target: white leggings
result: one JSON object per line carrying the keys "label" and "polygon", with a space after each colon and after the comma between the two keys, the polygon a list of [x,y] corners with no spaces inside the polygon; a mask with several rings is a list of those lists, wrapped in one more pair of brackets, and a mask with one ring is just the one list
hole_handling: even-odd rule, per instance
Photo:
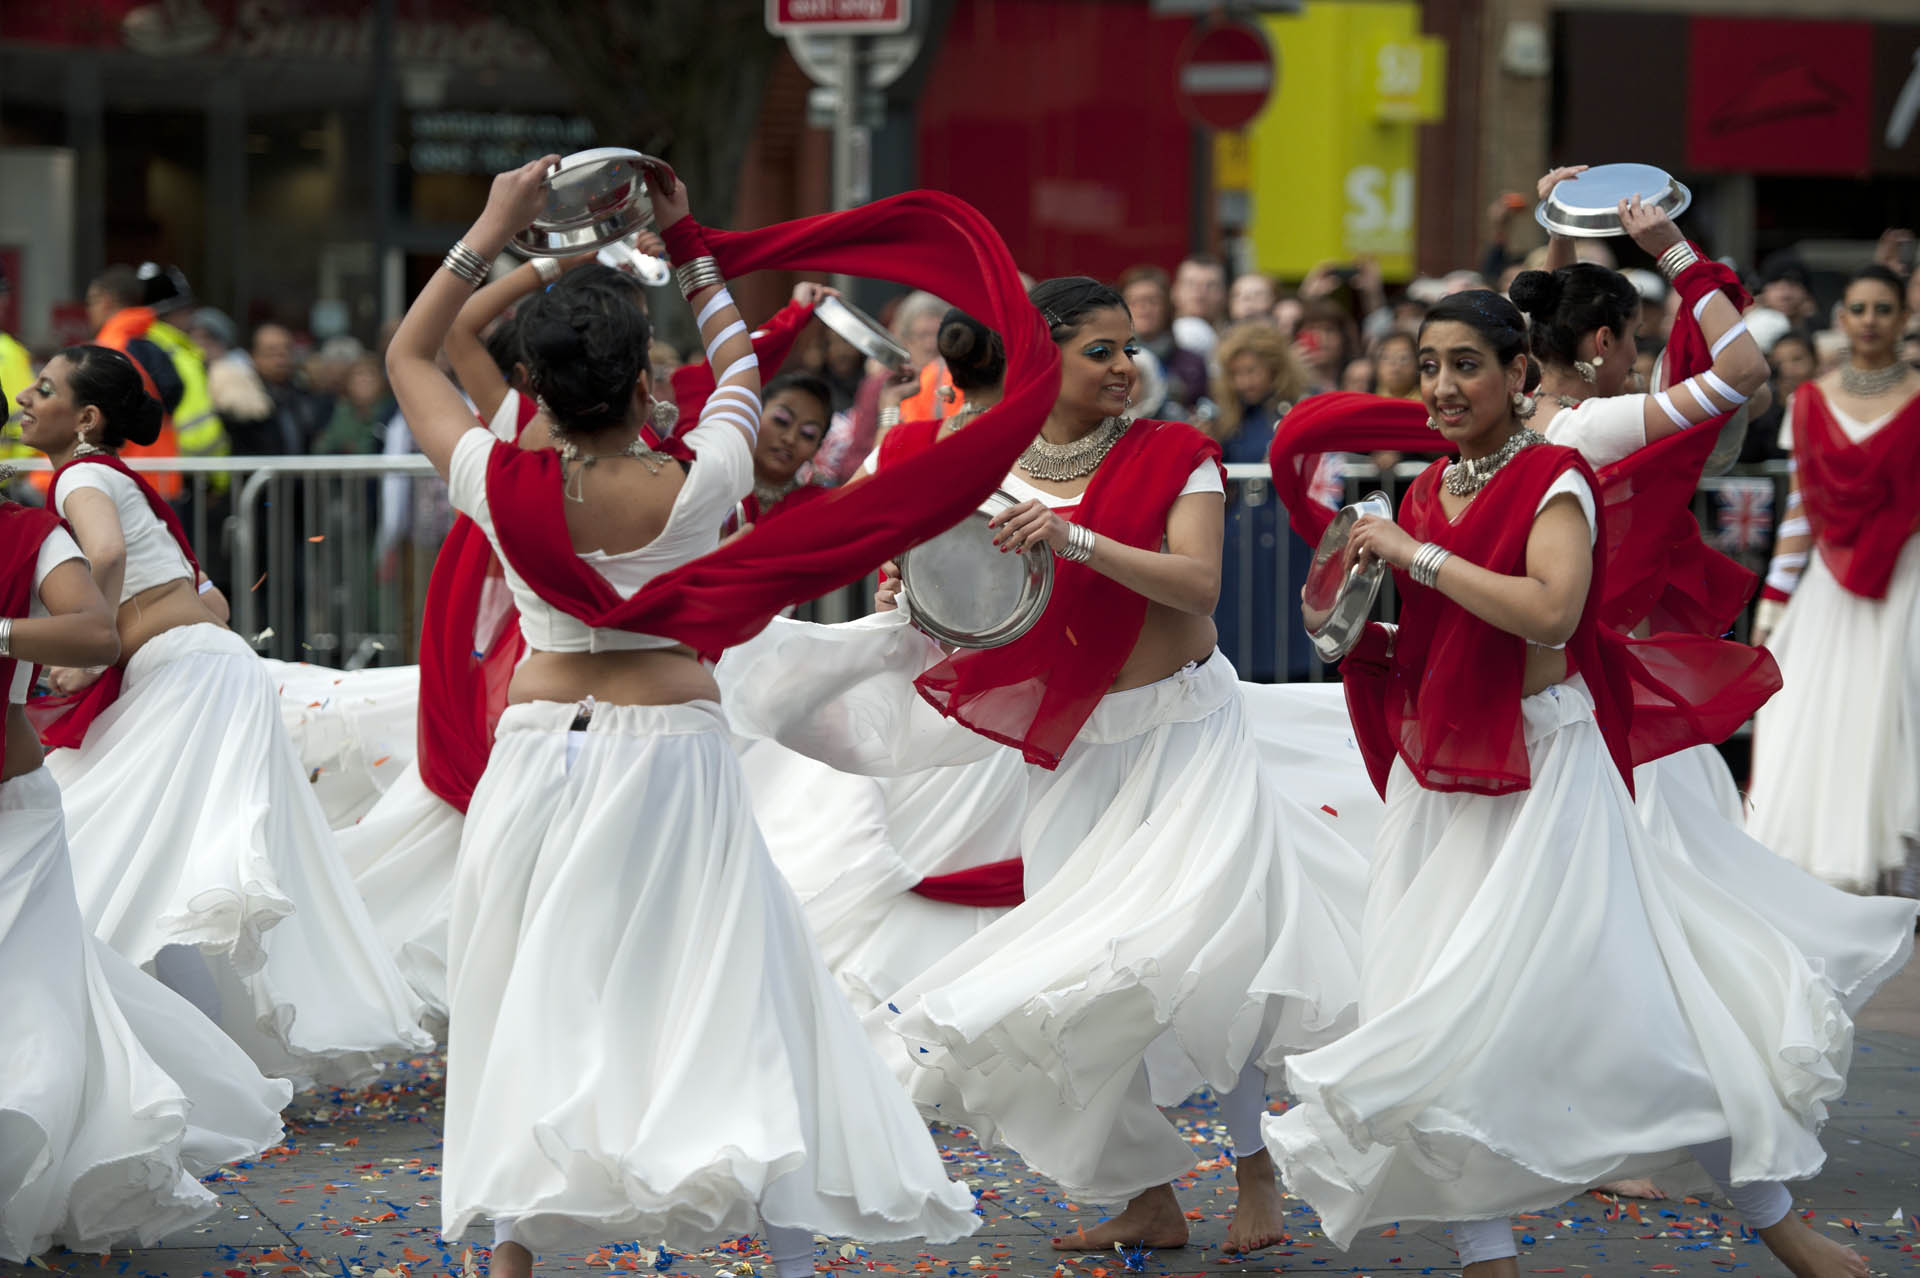
{"label": "white leggings", "polygon": [[[815,1250],[812,1231],[806,1229],[765,1224],[766,1251],[773,1264],[776,1278],[810,1278],[815,1272]],[[524,1246],[514,1235],[515,1220],[511,1218],[496,1218],[494,1222],[494,1248],[509,1242]]]}
{"label": "white leggings", "polygon": [[[1735,1211],[1751,1229],[1764,1229],[1782,1221],[1792,1208],[1791,1193],[1780,1182],[1757,1182],[1736,1186],[1728,1184],[1731,1172],[1731,1142],[1729,1138],[1691,1147],[1691,1154],[1730,1201]],[[1517,1249],[1510,1219],[1459,1222],[1451,1226],[1460,1263],[1467,1265],[1517,1256]]]}
{"label": "white leggings", "polygon": [[1251,1061],[1243,1069],[1233,1089],[1216,1095],[1222,1121],[1227,1128],[1235,1159],[1243,1159],[1263,1151],[1265,1147],[1260,1123],[1267,1110],[1266,1073]]}

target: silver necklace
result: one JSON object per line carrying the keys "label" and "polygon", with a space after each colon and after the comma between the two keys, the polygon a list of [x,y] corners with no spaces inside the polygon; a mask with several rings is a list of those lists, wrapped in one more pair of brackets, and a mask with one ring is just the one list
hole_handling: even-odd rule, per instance
{"label": "silver necklace", "polygon": [[1513,433],[1496,453],[1477,459],[1462,459],[1448,465],[1443,475],[1446,491],[1453,496],[1471,496],[1483,488],[1496,474],[1525,448],[1546,442],[1545,437],[1530,429],[1522,428]]}
{"label": "silver necklace", "polygon": [[1126,417],[1108,417],[1092,432],[1066,444],[1056,444],[1037,436],[1018,459],[1018,466],[1034,478],[1049,482],[1070,482],[1093,473],[1113,446],[1131,425],[1133,419]]}
{"label": "silver necklace", "polygon": [[650,474],[657,474],[669,459],[668,455],[649,448],[637,434],[622,450],[607,454],[587,454],[582,452],[577,443],[564,437],[557,439],[555,446],[564,466],[579,462],[579,467],[565,490],[565,495],[572,501],[584,503],[584,474],[597,461],[623,457],[637,460],[647,467]]}
{"label": "silver necklace", "polygon": [[1872,398],[1888,393],[1905,379],[1907,365],[1897,360],[1883,368],[1872,370],[1861,369],[1850,363],[1842,366],[1840,379],[1842,391],[1850,395],[1861,398]]}
{"label": "silver necklace", "polygon": [[776,485],[756,482],[753,493],[760,511],[763,516],[800,486],[798,481],[790,479],[783,484]]}

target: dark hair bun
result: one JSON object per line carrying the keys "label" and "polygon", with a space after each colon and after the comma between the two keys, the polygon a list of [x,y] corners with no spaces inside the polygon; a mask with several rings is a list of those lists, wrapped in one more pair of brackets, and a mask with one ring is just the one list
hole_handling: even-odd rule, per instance
{"label": "dark hair bun", "polygon": [[1521,311],[1532,317],[1550,317],[1561,297],[1562,289],[1552,273],[1538,270],[1527,270],[1517,275],[1508,288],[1508,296]]}
{"label": "dark hair bun", "polygon": [[1116,308],[1126,311],[1127,307],[1121,295],[1111,287],[1089,276],[1054,277],[1037,283],[1028,293],[1030,303],[1039,310],[1055,342],[1063,341],[1081,326],[1086,317],[1097,311]]}
{"label": "dark hair bun", "polygon": [[956,389],[967,391],[997,387],[1004,379],[1006,364],[1004,345],[998,333],[963,311],[953,307],[943,318],[938,337],[939,353],[946,363]]}
{"label": "dark hair bun", "polygon": [[564,283],[533,297],[520,327],[520,343],[529,368],[531,389],[542,400],[558,429],[589,432],[625,420],[638,381],[649,366],[650,326],[637,289],[623,275],[608,268],[584,267],[563,278]]}
{"label": "dark hair bun", "polygon": [[96,345],[81,345],[65,348],[58,354],[69,364],[68,383],[78,405],[95,407],[106,420],[98,443],[113,450],[129,442],[148,446],[158,440],[165,417],[162,403],[147,391],[143,378],[129,356],[118,350]]}

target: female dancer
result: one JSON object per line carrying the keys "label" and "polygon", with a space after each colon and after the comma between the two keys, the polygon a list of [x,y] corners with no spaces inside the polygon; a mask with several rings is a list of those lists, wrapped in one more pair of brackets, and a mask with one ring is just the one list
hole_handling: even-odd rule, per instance
{"label": "female dancer", "polygon": [[81,551],[52,512],[0,501],[0,682],[7,690],[4,733],[0,735],[0,921],[0,1055],[0,1260],[22,1263],[56,1242],[75,1250],[100,1251],[125,1243],[148,1245],[213,1213],[218,1200],[195,1180],[222,1162],[253,1156],[282,1138],[278,1112],[291,1096],[287,1083],[263,1079],[241,1051],[176,996],[98,941],[83,926],[70,871],[59,788],[42,765],[42,748],[22,708],[37,663],[82,666],[114,663],[121,649],[112,610],[95,585]]}
{"label": "female dancer", "polygon": [[[1194,1152],[1157,1111],[1206,1082],[1220,1094],[1239,1161],[1240,1199],[1227,1245],[1244,1252],[1279,1239],[1283,1213],[1270,1163],[1257,1141],[1268,1076],[1286,1052],[1330,1040],[1351,1017],[1353,917],[1361,892],[1362,859],[1316,822],[1263,786],[1234,670],[1213,647],[1223,501],[1216,445],[1185,424],[1129,420],[1132,324],[1119,295],[1090,278],[1042,282],[1030,294],[1063,355],[1060,391],[1042,433],[1001,483],[1020,503],[994,519],[1003,551],[1045,542],[1060,558],[1048,611],[1024,638],[1006,647],[944,656],[896,614],[840,627],[778,626],[722,663],[748,669],[755,650],[784,649],[816,677],[775,687],[728,680],[761,705],[776,737],[852,769],[886,776],[981,758],[1014,744],[1034,763],[1021,842],[1026,900],[891,995],[880,1017],[905,1040],[921,1109],[1015,1148],[1036,1169],[1088,1200],[1129,1202],[1118,1217],[1055,1242],[1062,1250],[1184,1245],[1188,1226],[1167,1182],[1192,1170]],[[817,740],[838,724],[853,726],[844,742]],[[932,715],[933,706],[973,731],[970,737]]]}
{"label": "female dancer", "polygon": [[812,374],[795,371],[774,378],[764,387],[761,431],[754,450],[755,487],[745,502],[745,524],[755,524],[796,509],[809,501],[825,495],[826,488],[800,482],[798,474],[817,452],[831,422],[831,391],[824,380]]}
{"label": "female dancer", "polygon": [[1749,832],[1808,872],[1850,892],[1871,892],[1920,853],[1920,632],[1920,376],[1895,356],[1907,316],[1906,296],[1896,275],[1872,265],[1855,276],[1845,291],[1840,323],[1850,343],[1847,365],[1799,388],[1789,407],[1779,443],[1793,453],[1793,486],[1753,637],[1778,657],[1787,686],[1761,713],[1756,724]]}
{"label": "female dancer", "polygon": [[759,375],[745,328],[688,214],[685,192],[662,165],[648,183],[668,245],[681,241],[680,281],[697,315],[718,385],[685,442],[695,460],[683,472],[639,437],[653,403],[645,316],[625,292],[576,286],[535,298],[522,328],[531,384],[548,417],[547,439],[508,444],[482,429],[433,361],[458,310],[488,262],[542,207],[548,157],[497,177],[487,208],[408,312],[388,351],[390,379],[417,437],[466,513],[498,549],[528,644],[463,831],[449,959],[451,1024],[443,1233],[456,1238],[480,1215],[495,1219],[497,1271],[525,1276],[535,1248],[645,1236],[693,1246],[764,1223],[780,1278],[812,1273],[814,1230],[876,1239],[961,1237],[975,1226],[970,1193],[947,1180],[924,1128],[870,1050],[808,941],[798,907],[770,863],[752,821],[711,678],[691,649],[659,637],[591,626],[595,600],[631,598],[650,579],[716,548],[723,515],[750,490]]}
{"label": "female dancer", "polygon": [[414,1024],[420,1010],[380,945],[283,725],[275,688],[257,656],[224,625],[225,603],[206,583],[168,506],[114,454],[122,443],[155,437],[161,410],[124,354],[99,347],[72,347],[52,359],[21,397],[23,438],[56,464],[49,503],[70,522],[104,596],[117,602],[121,659],[105,671],[55,670],[49,681],[82,697],[43,737],[73,748],[54,750],[46,765],[64,794],[81,909],[94,934],[200,1006],[267,1074],[297,1081],[352,1081],[369,1076],[383,1059],[430,1045]]}
{"label": "female dancer", "polygon": [[[1549,441],[1575,448],[1598,470],[1686,428],[1721,417],[1759,391],[1767,376],[1766,363],[1731,302],[1718,288],[1706,292],[1695,319],[1713,359],[1712,367],[1663,394],[1625,394],[1634,363],[1634,329],[1641,301],[1626,278],[1598,264],[1581,263],[1549,273],[1525,272],[1514,280],[1509,294],[1529,319],[1530,346],[1542,369],[1537,398],[1550,407],[1544,432]],[[1914,906],[1891,900],[1864,901],[1823,885],[1771,853],[1740,829],[1742,818],[1733,779],[1717,749],[1703,744],[1635,769],[1636,805],[1650,832],[1735,893],[1811,958],[1850,1012],[1858,1009],[1911,952]],[[1664,214],[1630,209],[1627,216],[1643,248],[1658,258],[1683,242]],[[1752,580],[1745,575],[1730,602],[1743,608]],[[1666,259],[1677,277],[1691,264],[1683,253]],[[1723,608],[1706,626],[1717,635],[1729,621]]]}
{"label": "female dancer", "polygon": [[1727,1188],[1739,1213],[1797,1274],[1866,1274],[1861,1258],[1803,1224],[1780,1181],[1813,1174],[1824,1159],[1815,1133],[1842,1081],[1852,1033],[1845,1012],[1798,951],[1711,879],[1646,835],[1623,780],[1631,702],[1629,655],[1598,619],[1605,592],[1592,473],[1574,450],[1549,444],[1523,426],[1526,332],[1520,312],[1499,295],[1475,290],[1438,303],[1420,330],[1421,391],[1433,422],[1461,459],[1429,468],[1404,499],[1399,523],[1369,518],[1355,527],[1355,546],[1405,572],[1398,632],[1376,626],[1347,676],[1356,729],[1390,768],[1367,900],[1361,1025],[1336,1044],[1290,1058],[1287,1075],[1302,1103],[1266,1125],[1288,1186],[1319,1210],[1326,1233],[1342,1246],[1370,1223],[1453,1220],[1461,1261],[1475,1278],[1517,1274],[1510,1214],[1555,1204],[1590,1185],[1687,1165],[1689,1152]]}

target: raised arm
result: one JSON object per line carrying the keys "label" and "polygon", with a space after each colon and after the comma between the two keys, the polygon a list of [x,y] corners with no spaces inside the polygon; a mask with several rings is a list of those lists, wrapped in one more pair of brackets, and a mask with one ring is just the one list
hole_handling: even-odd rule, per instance
{"label": "raised arm", "polygon": [[[1572,238],[1550,232],[1544,269],[1550,272],[1565,266],[1573,265],[1577,260],[1576,246]],[[1540,179],[1537,185],[1538,198],[1543,202],[1547,200],[1555,187],[1561,182],[1574,177],[1588,169],[1588,165],[1574,165],[1552,169]]]}
{"label": "raised arm", "polygon": [[499,255],[512,235],[530,223],[545,202],[544,178],[557,156],[550,155],[495,177],[485,209],[414,301],[389,345],[387,360],[389,382],[416,443],[445,480],[456,443],[467,430],[479,428],[473,414],[451,381],[435,366],[435,358],[447,339],[457,316],[484,278],[485,265]]}
{"label": "raised arm", "polygon": [[690,217],[685,188],[667,171],[655,170],[649,183],[662,238],[675,267],[680,286],[695,314],[709,366],[714,372],[715,387],[701,412],[700,425],[724,423],[740,431],[751,449],[757,438],[760,419],[760,374],[749,331],[738,313],[723,276],[707,248],[703,228]]}
{"label": "raised arm", "polygon": [[[1536,517],[1528,539],[1525,575],[1497,573],[1452,554],[1442,560],[1432,587],[1493,626],[1541,646],[1559,646],[1570,640],[1584,611],[1592,573],[1592,545],[1586,516],[1572,493],[1556,495]],[[1420,546],[1398,523],[1370,515],[1356,522],[1350,543],[1369,556],[1376,557],[1407,570]]]}

